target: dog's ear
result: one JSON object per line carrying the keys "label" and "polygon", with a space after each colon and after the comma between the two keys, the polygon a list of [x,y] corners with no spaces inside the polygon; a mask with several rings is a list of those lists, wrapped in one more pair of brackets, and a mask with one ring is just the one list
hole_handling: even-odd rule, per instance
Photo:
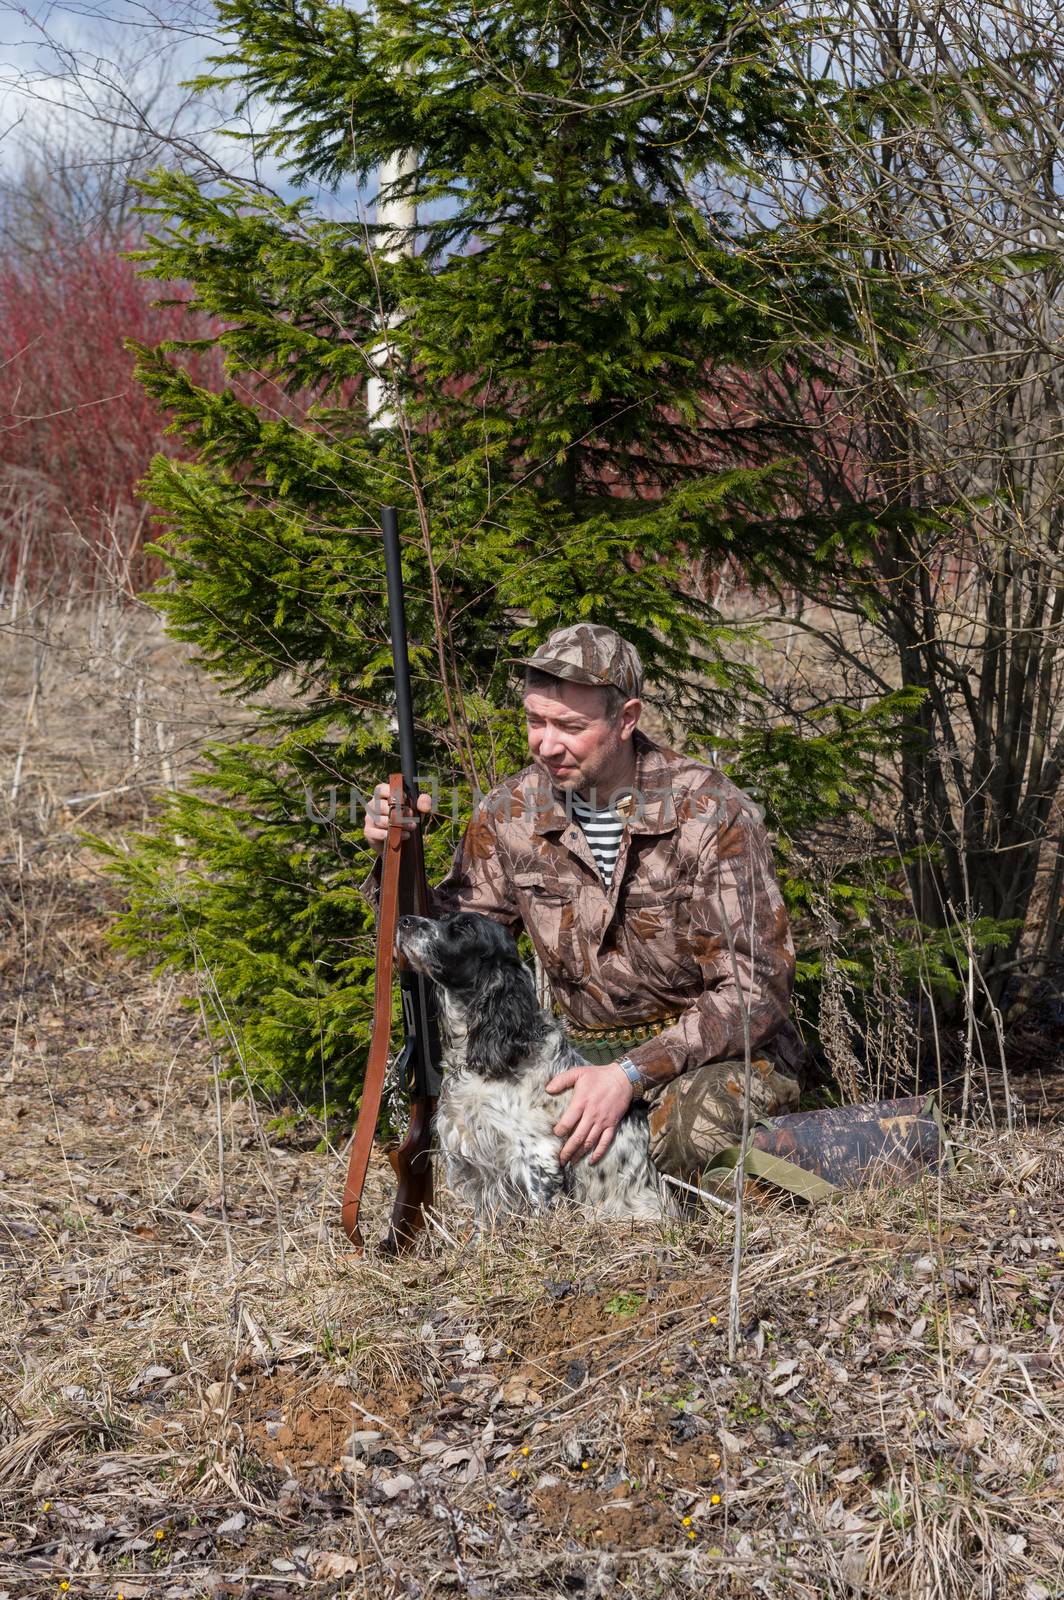
{"label": "dog's ear", "polygon": [[543,1039],[544,1029],[533,983],[524,965],[515,961],[500,963],[489,970],[467,1012],[466,1060],[473,1071],[492,1078],[504,1077]]}

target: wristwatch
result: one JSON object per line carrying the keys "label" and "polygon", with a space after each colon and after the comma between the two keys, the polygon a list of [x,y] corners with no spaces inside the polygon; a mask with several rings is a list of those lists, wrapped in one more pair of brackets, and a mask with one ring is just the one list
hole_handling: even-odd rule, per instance
{"label": "wristwatch", "polygon": [[626,1075],[634,1090],[633,1098],[638,1099],[642,1097],[646,1081],[640,1067],[629,1057],[625,1057],[616,1062],[616,1063]]}

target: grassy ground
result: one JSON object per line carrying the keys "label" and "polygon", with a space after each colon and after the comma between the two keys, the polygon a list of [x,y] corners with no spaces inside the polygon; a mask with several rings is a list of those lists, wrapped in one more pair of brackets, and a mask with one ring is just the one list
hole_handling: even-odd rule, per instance
{"label": "grassy ground", "polygon": [[[330,1130],[304,1122],[282,1135],[215,1070],[186,995],[116,957],[104,939],[113,895],[78,838],[81,826],[118,831],[138,819],[155,784],[178,779],[200,736],[226,716],[143,620],[133,632],[76,617],[22,619],[0,647],[0,790],[7,804],[0,834],[0,1010],[7,1089],[0,1104],[0,1363],[0,1596],[494,1596],[748,1596],[1058,1596],[1064,1593],[1064,1140],[1051,1123],[1012,1135],[972,1134],[969,1168],[916,1190],[851,1198],[814,1210],[760,1209],[752,1217],[743,1273],[741,1357],[725,1356],[730,1223],[714,1215],[682,1226],[599,1228],[567,1215],[478,1239],[449,1198],[413,1259],[350,1258],[337,1222],[343,1158]],[[372,1228],[386,1216],[386,1174],[375,1169],[365,1211]]]}

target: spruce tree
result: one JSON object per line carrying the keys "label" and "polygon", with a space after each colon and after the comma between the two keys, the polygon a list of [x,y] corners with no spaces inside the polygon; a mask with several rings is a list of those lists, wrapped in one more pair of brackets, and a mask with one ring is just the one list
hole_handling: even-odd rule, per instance
{"label": "spruce tree", "polygon": [[[367,866],[356,796],[394,767],[379,505],[400,506],[421,768],[464,796],[524,763],[523,723],[507,656],[534,647],[553,627],[584,618],[614,625],[640,648],[660,701],[696,746],[731,695],[751,687],[726,660],[726,634],[691,574],[734,560],[759,579],[787,571],[797,552],[765,532],[787,483],[778,440],[720,405],[721,376],[786,355],[767,281],[731,250],[728,218],[703,200],[719,168],[782,144],[787,85],[728,6],[698,2],[664,16],[652,8],[507,0],[482,10],[458,0],[381,0],[372,14],[310,0],[222,0],[220,18],[232,45],[214,74],[272,111],[258,154],[281,160],[297,197],[290,201],[237,182],[209,192],[174,171],[148,184],[144,271],[191,284],[190,307],[214,318],[229,380],[220,394],[195,385],[178,342],[140,353],[140,376],[190,446],[191,460],[156,459],[147,484],[169,573],[155,601],[228,691],[251,698],[280,683],[286,700],[261,711],[253,738],[207,751],[199,788],[174,800],[154,832],[116,860],[132,896],[124,934],[131,945],[198,973],[213,1016],[255,1080],[311,1099],[356,1097],[368,1038],[372,921],[355,887]],[[378,225],[317,215],[301,186],[367,184],[382,168],[419,213],[403,252]],[[398,422],[370,429],[365,388],[385,322]],[[429,872],[440,872],[464,818],[462,803],[429,836]]]}

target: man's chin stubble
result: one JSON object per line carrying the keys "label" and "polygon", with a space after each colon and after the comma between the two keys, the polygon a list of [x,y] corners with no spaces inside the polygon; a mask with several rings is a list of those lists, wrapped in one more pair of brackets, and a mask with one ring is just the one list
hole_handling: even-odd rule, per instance
{"label": "man's chin stubble", "polygon": [[573,792],[581,794],[584,788],[584,780],[582,772],[576,771],[563,777],[551,773],[542,761],[536,760],[534,764],[552,787],[557,791],[562,793]]}

